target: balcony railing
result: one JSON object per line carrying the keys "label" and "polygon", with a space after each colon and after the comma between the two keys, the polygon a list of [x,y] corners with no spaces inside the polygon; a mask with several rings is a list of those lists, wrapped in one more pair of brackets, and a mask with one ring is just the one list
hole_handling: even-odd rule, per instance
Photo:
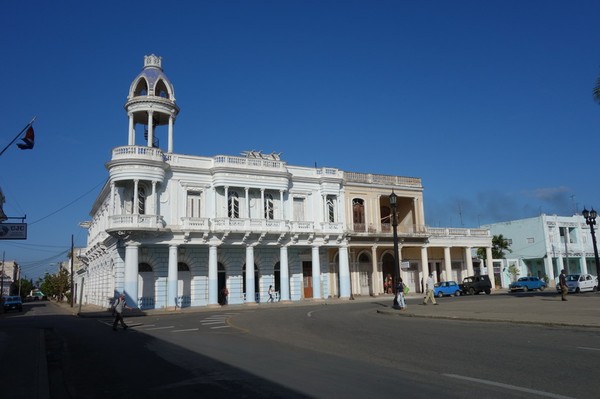
{"label": "balcony railing", "polygon": [[129,215],[113,215],[109,217],[109,229],[123,229],[127,228],[142,229],[158,229],[166,227],[161,215],[127,214]]}
{"label": "balcony railing", "polygon": [[146,146],[124,146],[122,147],[117,147],[112,150],[112,160],[125,159],[135,159],[139,160],[142,159],[158,161],[163,161],[164,159],[163,151],[159,148],[150,147]]}
{"label": "balcony railing", "polygon": [[[284,233],[288,232],[297,233],[342,233],[346,231],[362,235],[377,234],[392,234],[392,226],[388,223],[383,223],[379,225],[372,224],[356,223],[350,225],[349,230],[345,230],[343,223],[300,221],[274,220],[242,218],[203,218],[181,217],[179,226],[169,226],[170,228],[179,229],[183,231],[218,232],[245,232],[268,233]],[[401,225],[397,225],[397,233],[401,236],[408,236],[423,237],[427,236],[442,237],[460,236],[483,237],[490,237],[490,231],[486,229],[474,228],[449,228],[429,227],[421,225]],[[154,230],[164,228],[166,224],[160,215],[146,215],[130,214],[128,215],[113,215],[109,217],[109,230],[124,229],[135,229],[139,230],[148,229]]]}

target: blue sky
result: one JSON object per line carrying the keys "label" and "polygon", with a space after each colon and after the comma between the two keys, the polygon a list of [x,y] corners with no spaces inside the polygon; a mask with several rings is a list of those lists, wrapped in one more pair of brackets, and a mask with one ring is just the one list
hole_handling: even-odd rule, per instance
{"label": "blue sky", "polygon": [[34,151],[22,151],[13,146],[0,157],[0,185],[7,199],[3,209],[10,216],[27,216],[28,240],[0,240],[6,259],[19,261],[28,277],[36,277],[65,259],[73,235],[76,246],[86,246],[86,232],[78,223],[90,219],[89,211],[108,174],[103,165],[110,160],[111,148],[127,144],[128,123],[124,107],[129,86],[142,68],[144,54],[163,56],[163,68],[174,85],[180,112],[175,127],[175,152],[198,155],[238,154],[248,149],[282,153],[282,159],[292,165],[336,167],[348,171],[419,177],[423,179],[426,221],[429,226],[465,227],[548,214],[570,215],[584,206],[600,208],[600,186],[597,182],[600,108],[592,99],[592,89],[600,72],[600,3],[596,1],[200,1],[193,2],[125,1],[83,2],[61,1],[4,2],[0,16],[0,71],[2,78],[0,144],[3,148],[36,115]]}

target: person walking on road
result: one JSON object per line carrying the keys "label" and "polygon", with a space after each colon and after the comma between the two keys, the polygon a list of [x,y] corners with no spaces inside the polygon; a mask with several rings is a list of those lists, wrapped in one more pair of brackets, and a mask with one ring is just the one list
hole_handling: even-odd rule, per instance
{"label": "person walking on road", "polygon": [[562,269],[559,278],[559,283],[561,295],[561,300],[563,301],[567,301],[568,288],[566,282],[566,273],[565,269]]}
{"label": "person walking on road", "polygon": [[267,302],[274,302],[273,294],[274,292],[273,287],[274,286],[270,285],[268,291],[269,298]]}
{"label": "person walking on road", "polygon": [[131,309],[126,303],[125,293],[122,293],[118,299],[115,305],[114,310],[115,319],[113,325],[113,330],[117,332],[117,328],[119,321],[125,331],[128,327],[124,322],[123,317],[123,311],[126,309]]}
{"label": "person walking on road", "polygon": [[430,298],[433,305],[437,305],[437,303],[434,294],[434,284],[433,273],[430,273],[426,281],[426,295],[423,302],[423,305],[427,305]]}
{"label": "person walking on road", "polygon": [[398,305],[400,309],[401,310],[405,309],[406,305],[404,293],[405,287],[402,278],[399,278],[398,283],[396,287],[396,293]]}

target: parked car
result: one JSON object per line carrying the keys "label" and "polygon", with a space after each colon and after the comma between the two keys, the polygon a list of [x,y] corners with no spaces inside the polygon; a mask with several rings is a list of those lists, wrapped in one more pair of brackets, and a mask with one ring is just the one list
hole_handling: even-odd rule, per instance
{"label": "parked car", "polygon": [[484,292],[489,295],[491,292],[491,283],[488,275],[480,275],[476,276],[471,276],[464,278],[462,284],[459,285],[462,294],[470,294],[468,295],[478,294]]}
{"label": "parked car", "polygon": [[[570,274],[566,276],[566,282],[568,289],[569,293],[578,293],[588,291],[596,292],[598,289],[598,278],[590,274]],[[560,292],[560,287],[557,283],[557,291]]]}
{"label": "parked car", "polygon": [[530,290],[536,290],[543,291],[547,286],[546,281],[542,280],[537,277],[520,277],[517,281],[510,284],[508,289],[512,292],[518,291],[522,291],[526,292]]}
{"label": "parked car", "polygon": [[3,297],[3,303],[4,311],[17,310],[21,312],[23,310],[21,297],[19,296],[5,296],[7,297]]}
{"label": "parked car", "polygon": [[434,295],[438,297],[449,296],[460,296],[461,292],[460,288],[457,282],[453,281],[446,281],[444,282],[436,283],[434,287]]}

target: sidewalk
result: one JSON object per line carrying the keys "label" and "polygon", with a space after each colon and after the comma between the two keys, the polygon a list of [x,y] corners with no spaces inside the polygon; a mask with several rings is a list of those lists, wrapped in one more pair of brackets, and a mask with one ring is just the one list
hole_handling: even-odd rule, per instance
{"label": "sidewalk", "polygon": [[550,290],[542,292],[534,292],[509,294],[504,291],[494,292],[490,298],[483,296],[480,301],[477,297],[452,297],[436,298],[438,306],[430,304],[422,306],[422,296],[418,295],[409,296],[406,310],[396,310],[391,307],[378,310],[378,313],[408,317],[418,317],[472,321],[503,322],[552,326],[563,326],[600,328],[600,294],[595,293],[575,294],[570,294],[567,301],[561,301],[560,295]]}
{"label": "sidewalk", "polygon": [[[566,302],[561,301],[560,296],[555,291],[547,290],[543,292],[536,292],[509,294],[504,291],[496,291],[490,296],[484,295],[469,297],[452,297],[436,298],[438,306],[428,305],[422,306],[422,294],[409,294],[407,298],[407,309],[398,311],[392,307],[393,295],[384,295],[376,297],[356,297],[352,300],[343,300],[335,298],[310,301],[264,303],[247,305],[247,304],[221,306],[195,307],[172,309],[133,310],[126,313],[127,317],[168,315],[189,313],[212,312],[219,309],[228,310],[251,307],[278,307],[331,305],[358,302],[375,302],[382,306],[376,311],[381,314],[402,316],[473,321],[503,322],[557,326],[574,326],[600,328],[600,294],[591,293],[579,294],[570,294]],[[93,305],[83,305],[79,313],[79,306],[70,309],[73,314],[82,317],[111,317],[110,311]]]}

